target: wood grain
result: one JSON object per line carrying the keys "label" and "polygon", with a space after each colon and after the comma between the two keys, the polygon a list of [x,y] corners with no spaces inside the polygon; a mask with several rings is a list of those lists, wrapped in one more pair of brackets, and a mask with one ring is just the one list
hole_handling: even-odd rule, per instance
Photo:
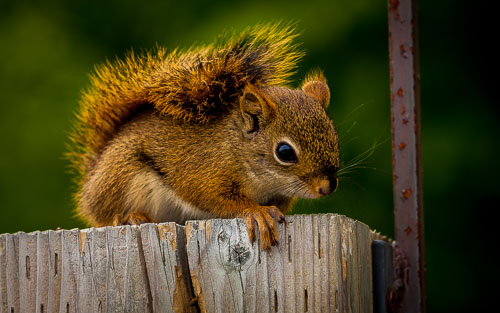
{"label": "wood grain", "polygon": [[23,312],[97,313],[108,312],[241,312],[249,313],[304,312],[373,312],[371,246],[373,240],[385,238],[371,230],[364,224],[341,215],[324,214],[286,216],[286,223],[278,224],[280,244],[267,251],[261,251],[258,242],[249,242],[246,226],[242,219],[223,220],[189,221],[185,227],[171,223],[51,231],[0,235],[0,313]]}
{"label": "wood grain", "polygon": [[279,225],[280,245],[274,247],[269,251],[260,251],[256,243],[250,243],[244,221],[239,219],[229,220],[190,221],[186,224],[187,251],[191,276],[195,291],[202,312],[372,312],[371,287],[371,268],[370,245],[374,236],[366,225],[340,215],[326,214],[328,215],[305,215],[287,216],[286,223]]}

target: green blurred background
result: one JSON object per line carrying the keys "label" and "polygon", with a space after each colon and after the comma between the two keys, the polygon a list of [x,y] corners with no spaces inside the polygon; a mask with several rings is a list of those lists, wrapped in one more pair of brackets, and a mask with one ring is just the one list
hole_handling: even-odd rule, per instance
{"label": "green blurred background", "polygon": [[[298,82],[310,68],[323,68],[332,89],[333,102],[329,112],[339,128],[343,160],[347,161],[367,150],[374,143],[379,144],[367,165],[374,169],[360,169],[344,180],[335,195],[325,200],[300,202],[295,213],[337,212],[358,219],[389,236],[393,236],[393,230],[387,24],[387,4],[384,0],[290,1],[160,1],[150,2],[85,0],[72,1],[54,0],[46,1],[0,0],[0,233],[64,228],[85,227],[73,215],[71,176],[68,172],[68,163],[63,157],[68,142],[67,138],[81,89],[88,85],[87,74],[99,63],[123,54],[130,49],[151,49],[156,43],[170,47],[186,47],[196,42],[208,42],[225,29],[241,30],[247,26],[278,19],[298,21],[299,39],[307,53],[296,76]],[[496,224],[492,214],[498,207],[498,167],[494,161],[498,151],[498,106],[493,104],[494,81],[489,69],[495,61],[495,53],[484,31],[494,22],[487,16],[493,12],[476,4],[468,7],[464,1],[442,1],[420,0],[420,25],[422,100],[422,125],[426,242],[428,273],[428,306],[430,312],[466,312],[488,303],[488,287],[483,282],[493,282],[498,271],[492,258],[486,257],[491,248],[487,239],[492,237]]]}

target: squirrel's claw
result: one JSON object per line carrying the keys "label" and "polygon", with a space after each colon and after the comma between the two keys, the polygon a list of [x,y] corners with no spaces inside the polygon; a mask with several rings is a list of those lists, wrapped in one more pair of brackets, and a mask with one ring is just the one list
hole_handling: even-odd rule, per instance
{"label": "squirrel's claw", "polygon": [[256,239],[255,228],[253,215],[248,214],[245,216],[245,220],[248,232],[250,242],[252,242],[253,243]]}
{"label": "squirrel's claw", "polygon": [[133,211],[124,216],[118,214],[114,216],[113,221],[113,226],[126,225],[138,225],[148,223],[152,223],[156,222],[147,214],[141,212]]}
{"label": "squirrel's claw", "polygon": [[275,206],[271,206],[269,210],[270,215],[277,221],[280,223],[282,223],[286,221],[283,212],[276,207]]}
{"label": "squirrel's claw", "polygon": [[285,220],[283,213],[275,206],[260,206],[257,210],[253,209],[245,213],[245,220],[247,227],[250,241],[252,242],[256,241],[255,226],[256,223],[259,230],[261,248],[264,250],[269,250],[271,246],[279,244],[279,237],[275,222],[275,219],[281,223]]}

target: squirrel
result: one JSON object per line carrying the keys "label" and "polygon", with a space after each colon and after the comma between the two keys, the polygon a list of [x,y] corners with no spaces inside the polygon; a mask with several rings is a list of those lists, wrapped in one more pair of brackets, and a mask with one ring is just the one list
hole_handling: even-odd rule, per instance
{"label": "squirrel", "polygon": [[228,218],[245,218],[250,240],[254,242],[259,231],[261,248],[266,250],[279,242],[276,223],[284,221],[284,214],[290,211],[296,198],[319,198],[332,193],[338,185],[336,174],[339,167],[338,139],[333,122],[325,112],[330,100],[330,91],[323,74],[318,71],[308,75],[299,89],[288,88],[289,80],[303,54],[292,41],[297,36],[294,26],[272,23],[248,28],[240,34],[223,35],[210,45],[195,47],[182,51],[177,49],[169,53],[162,47],[138,55],[131,52],[124,58],[98,66],[90,77],[91,86],[82,93],[71,138],[72,143],[69,155],[77,174],[77,215],[93,226],[135,224],[172,221],[183,224],[187,219]]}

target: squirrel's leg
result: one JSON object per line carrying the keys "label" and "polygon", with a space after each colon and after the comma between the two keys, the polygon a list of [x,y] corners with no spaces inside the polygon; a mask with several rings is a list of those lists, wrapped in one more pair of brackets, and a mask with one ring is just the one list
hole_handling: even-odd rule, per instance
{"label": "squirrel's leg", "polygon": [[116,214],[113,219],[113,226],[126,225],[138,225],[146,223],[154,223],[155,221],[149,215],[148,213],[134,211],[129,213],[124,216],[119,214]]}
{"label": "squirrel's leg", "polygon": [[285,222],[284,213],[289,212],[291,209],[296,199],[294,198],[282,198],[271,202],[269,206],[249,206],[247,209],[243,210],[243,216],[245,219],[250,239],[253,243],[256,240],[255,225],[259,228],[261,243],[261,247],[264,249],[268,249],[273,245],[277,245],[279,242],[279,238],[275,224],[275,220],[280,223]]}
{"label": "squirrel's leg", "polygon": [[214,208],[213,213],[222,218],[244,218],[248,231],[250,241],[253,242],[256,240],[256,227],[260,234],[260,245],[263,250],[269,250],[274,245],[279,244],[279,237],[275,221],[281,223],[285,221],[284,214],[279,208],[279,203],[268,205],[260,205],[242,194],[233,192],[230,197],[220,197],[220,194],[205,194],[203,203],[205,206]]}
{"label": "squirrel's leg", "polygon": [[261,248],[264,250],[269,250],[272,245],[277,245],[279,242],[279,237],[275,223],[275,220],[281,223],[285,221],[284,214],[275,206],[257,206],[244,209],[243,214],[247,227],[250,241],[253,242],[256,240],[255,225],[256,224],[259,230]]}
{"label": "squirrel's leg", "polygon": [[242,195],[234,197],[234,193],[232,199],[224,198],[224,201],[220,201],[221,198],[208,195],[205,199],[206,203],[212,207],[217,208],[214,213],[223,218],[242,218],[245,220],[248,231],[250,241],[253,242],[256,240],[256,225],[260,235],[260,245],[263,250],[269,250],[273,245],[277,245],[279,242],[279,237],[275,221],[280,222],[280,223],[285,221],[284,215],[280,209],[274,205],[263,206]]}

